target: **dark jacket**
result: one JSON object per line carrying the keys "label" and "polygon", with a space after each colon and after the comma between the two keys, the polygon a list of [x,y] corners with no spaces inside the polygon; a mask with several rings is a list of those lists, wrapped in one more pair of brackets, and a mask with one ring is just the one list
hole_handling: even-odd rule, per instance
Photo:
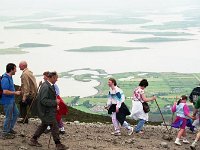
{"label": "dark jacket", "polygon": [[[126,105],[123,103],[122,102],[120,109],[119,107],[119,111],[116,115],[116,117],[120,124],[123,125],[124,121],[126,120],[126,116],[130,115],[130,112]],[[112,112],[116,112],[116,104],[112,104],[109,109],[108,112],[108,114],[112,114]]]}
{"label": "dark jacket", "polygon": [[57,109],[56,94],[55,90],[48,81],[45,81],[41,86],[41,87],[38,94],[34,105],[33,108],[35,112],[34,114],[38,116],[42,121],[44,123],[52,123],[56,122],[56,113]]}

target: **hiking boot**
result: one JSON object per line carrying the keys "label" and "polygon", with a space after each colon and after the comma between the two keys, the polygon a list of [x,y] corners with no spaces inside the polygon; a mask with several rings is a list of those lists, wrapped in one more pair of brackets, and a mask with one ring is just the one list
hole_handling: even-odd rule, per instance
{"label": "hiking boot", "polygon": [[197,146],[196,142],[193,142],[190,146],[191,150],[196,150],[196,144]]}
{"label": "hiking boot", "polygon": [[65,150],[69,149],[69,148],[62,144],[56,144],[56,150]]}
{"label": "hiking boot", "polygon": [[32,138],[33,139],[29,139],[31,140],[27,143],[31,146],[40,147],[42,147],[42,145],[36,140]]}
{"label": "hiking boot", "polygon": [[17,134],[17,132],[12,129],[11,129],[9,133],[12,134]]}
{"label": "hiking boot", "polygon": [[15,137],[15,135],[13,134],[7,133],[3,133],[2,137],[4,138],[2,139],[14,139]]}
{"label": "hiking boot", "polygon": [[132,126],[128,131],[128,135],[131,136],[133,134],[134,130],[134,128]]}

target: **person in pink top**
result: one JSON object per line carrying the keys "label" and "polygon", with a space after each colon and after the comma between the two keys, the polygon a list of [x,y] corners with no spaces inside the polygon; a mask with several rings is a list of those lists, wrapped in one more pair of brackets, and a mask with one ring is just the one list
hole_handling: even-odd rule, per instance
{"label": "person in pink top", "polygon": [[177,103],[175,102],[172,108],[172,112],[177,114],[174,123],[172,123],[172,127],[177,128],[179,128],[180,129],[177,136],[175,143],[177,145],[181,146],[180,139],[182,136],[183,138],[183,143],[185,144],[189,144],[189,142],[186,138],[186,131],[187,119],[188,117],[194,120],[195,120],[195,117],[194,117],[190,115],[190,111],[188,105],[187,106],[186,102],[188,98],[187,96],[183,95],[179,101]]}

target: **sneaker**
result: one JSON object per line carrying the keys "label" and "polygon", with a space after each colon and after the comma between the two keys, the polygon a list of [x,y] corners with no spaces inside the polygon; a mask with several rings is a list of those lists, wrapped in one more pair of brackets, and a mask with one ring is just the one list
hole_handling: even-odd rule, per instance
{"label": "sneaker", "polygon": [[180,141],[176,140],[175,143],[176,145],[181,146],[181,145]]}
{"label": "sneaker", "polygon": [[9,133],[12,134],[17,134],[17,132],[12,129],[11,129]]}
{"label": "sneaker", "polygon": [[62,129],[61,127],[59,132],[61,133],[59,134],[65,134],[65,130],[63,126]]}
{"label": "sneaker", "polygon": [[28,119],[25,120],[25,122],[23,118],[22,120],[18,121],[17,122],[17,123],[24,124],[28,124]]}
{"label": "sneaker", "polygon": [[194,141],[190,146],[191,150],[196,150],[196,149],[195,146],[196,148],[196,143]]}
{"label": "sneaker", "polygon": [[132,126],[131,129],[128,130],[128,135],[131,136],[133,134],[134,130],[134,128]]}
{"label": "sneaker", "polygon": [[183,139],[183,143],[185,144],[189,144],[190,143],[187,139]]}
{"label": "sneaker", "polygon": [[2,136],[3,139],[14,139],[15,137],[15,135],[13,134],[7,133],[3,133]]}
{"label": "sneaker", "polygon": [[62,144],[56,144],[56,150],[65,150],[69,149],[69,148]]}
{"label": "sneaker", "polygon": [[114,131],[116,132],[112,132],[111,135],[117,136],[121,136],[121,132],[119,131]]}
{"label": "sneaker", "polygon": [[38,141],[32,138],[28,143],[30,146],[41,147],[43,146],[39,143],[38,142]]}

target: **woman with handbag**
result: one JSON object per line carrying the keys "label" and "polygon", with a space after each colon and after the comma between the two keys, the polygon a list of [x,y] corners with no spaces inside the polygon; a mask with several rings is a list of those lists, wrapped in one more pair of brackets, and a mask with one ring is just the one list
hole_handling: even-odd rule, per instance
{"label": "woman with handbag", "polygon": [[137,133],[143,133],[142,130],[143,127],[146,121],[148,121],[148,113],[150,110],[148,103],[148,102],[156,100],[156,97],[154,96],[150,98],[147,98],[145,95],[145,91],[144,91],[147,86],[148,88],[148,81],[145,79],[143,79],[140,83],[138,87],[134,90],[133,95],[132,104],[132,108],[131,117],[135,120],[139,120],[138,124],[137,125],[134,130]]}

